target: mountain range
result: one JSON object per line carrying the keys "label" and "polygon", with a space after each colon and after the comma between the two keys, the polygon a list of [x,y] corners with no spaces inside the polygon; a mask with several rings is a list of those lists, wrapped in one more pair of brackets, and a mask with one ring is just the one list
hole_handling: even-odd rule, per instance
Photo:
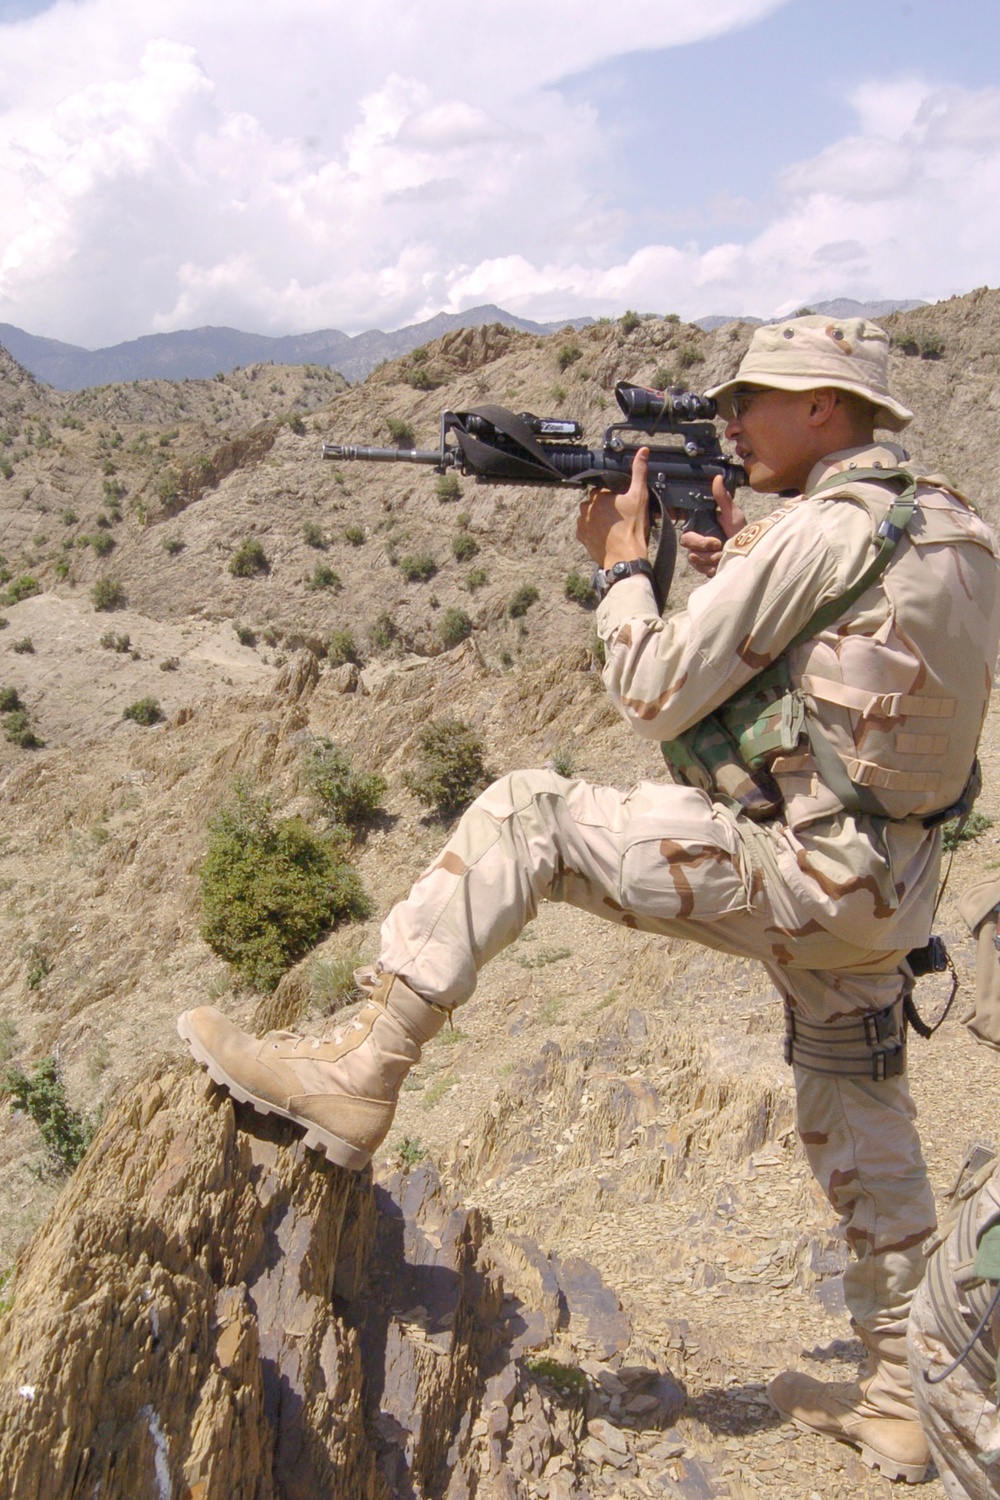
{"label": "mountain range", "polygon": [[[353,336],[336,329],[276,337],[211,326],[146,336],[94,350],[34,335],[13,325],[0,322],[0,344],[38,379],[60,390],[71,391],[120,382],[150,379],[203,379],[253,364],[320,365],[335,369],[351,382],[365,378],[381,361],[397,358],[456,329],[495,323],[524,332],[546,335],[570,326],[578,330],[594,322],[591,317],[540,323],[518,317],[488,303],[457,314],[441,313],[430,319],[389,332],[375,329]],[[925,305],[917,300],[860,302],[842,298],[814,304],[813,310],[832,316],[880,316]],[[759,323],[767,320],[747,315],[711,315],[695,321],[706,332],[732,321]]]}

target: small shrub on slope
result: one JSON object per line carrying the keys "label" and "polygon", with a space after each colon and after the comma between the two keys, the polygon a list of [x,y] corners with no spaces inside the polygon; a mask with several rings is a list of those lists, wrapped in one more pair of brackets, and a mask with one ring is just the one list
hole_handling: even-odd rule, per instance
{"label": "small shrub on slope", "polygon": [[313,833],[301,818],[274,820],[267,799],[238,787],[234,800],[210,821],[207,854],[200,874],[203,918],[200,933],[217,954],[229,962],[245,982],[267,993],[275,988],[283,973],[303,956],[339,921],[367,916],[370,907],[359,877],[346,858],[343,835]]}
{"label": "small shrub on slope", "polygon": [[386,790],[386,779],[377,772],[359,772],[354,770],[347,752],[324,737],[315,740],[305,754],[304,775],[308,785],[321,804],[324,812],[336,822],[351,825],[370,819],[380,806]]}
{"label": "small shrub on slope", "polygon": [[69,1104],[55,1058],[49,1057],[39,1063],[29,1076],[16,1067],[8,1068],[5,1080],[12,1108],[24,1110],[37,1126],[56,1168],[62,1172],[69,1173],[78,1165],[91,1141],[96,1127]]}
{"label": "small shrub on slope", "polygon": [[421,803],[432,808],[443,816],[449,816],[462,808],[487,784],[491,776],[485,765],[483,742],[467,723],[452,716],[446,716],[429,724],[422,732],[418,741],[418,763],[415,770],[404,774],[404,782]]}

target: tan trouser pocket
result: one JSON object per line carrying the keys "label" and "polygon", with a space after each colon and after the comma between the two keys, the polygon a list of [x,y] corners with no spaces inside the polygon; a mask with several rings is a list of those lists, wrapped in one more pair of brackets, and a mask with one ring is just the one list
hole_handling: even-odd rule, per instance
{"label": "tan trouser pocket", "polygon": [[749,903],[738,836],[730,823],[714,814],[708,797],[697,789],[669,786],[653,789],[646,784],[634,799],[637,805],[624,830],[621,876],[621,904],[638,915],[659,918],[717,918],[733,911],[746,909]]}

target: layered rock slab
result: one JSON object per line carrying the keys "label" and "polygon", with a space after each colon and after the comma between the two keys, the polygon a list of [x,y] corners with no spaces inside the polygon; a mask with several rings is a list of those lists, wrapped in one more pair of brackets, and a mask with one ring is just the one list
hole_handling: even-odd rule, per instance
{"label": "layered rock slab", "polygon": [[0,1491],[7,1500],[176,1500],[385,1500],[397,1493],[438,1496],[461,1475],[474,1409],[487,1377],[504,1364],[501,1285],[481,1259],[482,1229],[478,1214],[441,1204],[433,1174],[424,1170],[380,1188],[307,1152],[292,1127],[239,1111],[199,1075],[167,1075],[142,1087],[114,1112],[19,1268],[14,1306],[0,1321]]}

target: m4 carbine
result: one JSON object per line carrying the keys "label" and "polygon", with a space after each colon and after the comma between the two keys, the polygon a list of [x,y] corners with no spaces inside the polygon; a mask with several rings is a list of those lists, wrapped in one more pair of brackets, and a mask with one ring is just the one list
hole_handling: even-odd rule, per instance
{"label": "m4 carbine", "polygon": [[[483,483],[523,485],[571,485],[581,488],[604,487],[620,493],[629,487],[633,458],[641,445],[650,447],[648,478],[651,523],[660,522],[660,537],[653,564],[653,584],[659,610],[665,607],[676,559],[676,530],[691,530],[724,540],[712,494],[712,480],[719,475],[730,493],[747,481],[744,469],[724,456],[713,421],[717,407],[713,399],[679,389],[662,392],[620,382],[614,392],[625,419],[606,428],[602,447],[594,449],[581,444],[582,424],[572,419],[538,417],[492,405],[442,414],[438,449],[429,450],[324,443],[324,459],[423,464],[443,473],[452,470]],[[675,438],[669,446],[650,445],[649,438]]]}

